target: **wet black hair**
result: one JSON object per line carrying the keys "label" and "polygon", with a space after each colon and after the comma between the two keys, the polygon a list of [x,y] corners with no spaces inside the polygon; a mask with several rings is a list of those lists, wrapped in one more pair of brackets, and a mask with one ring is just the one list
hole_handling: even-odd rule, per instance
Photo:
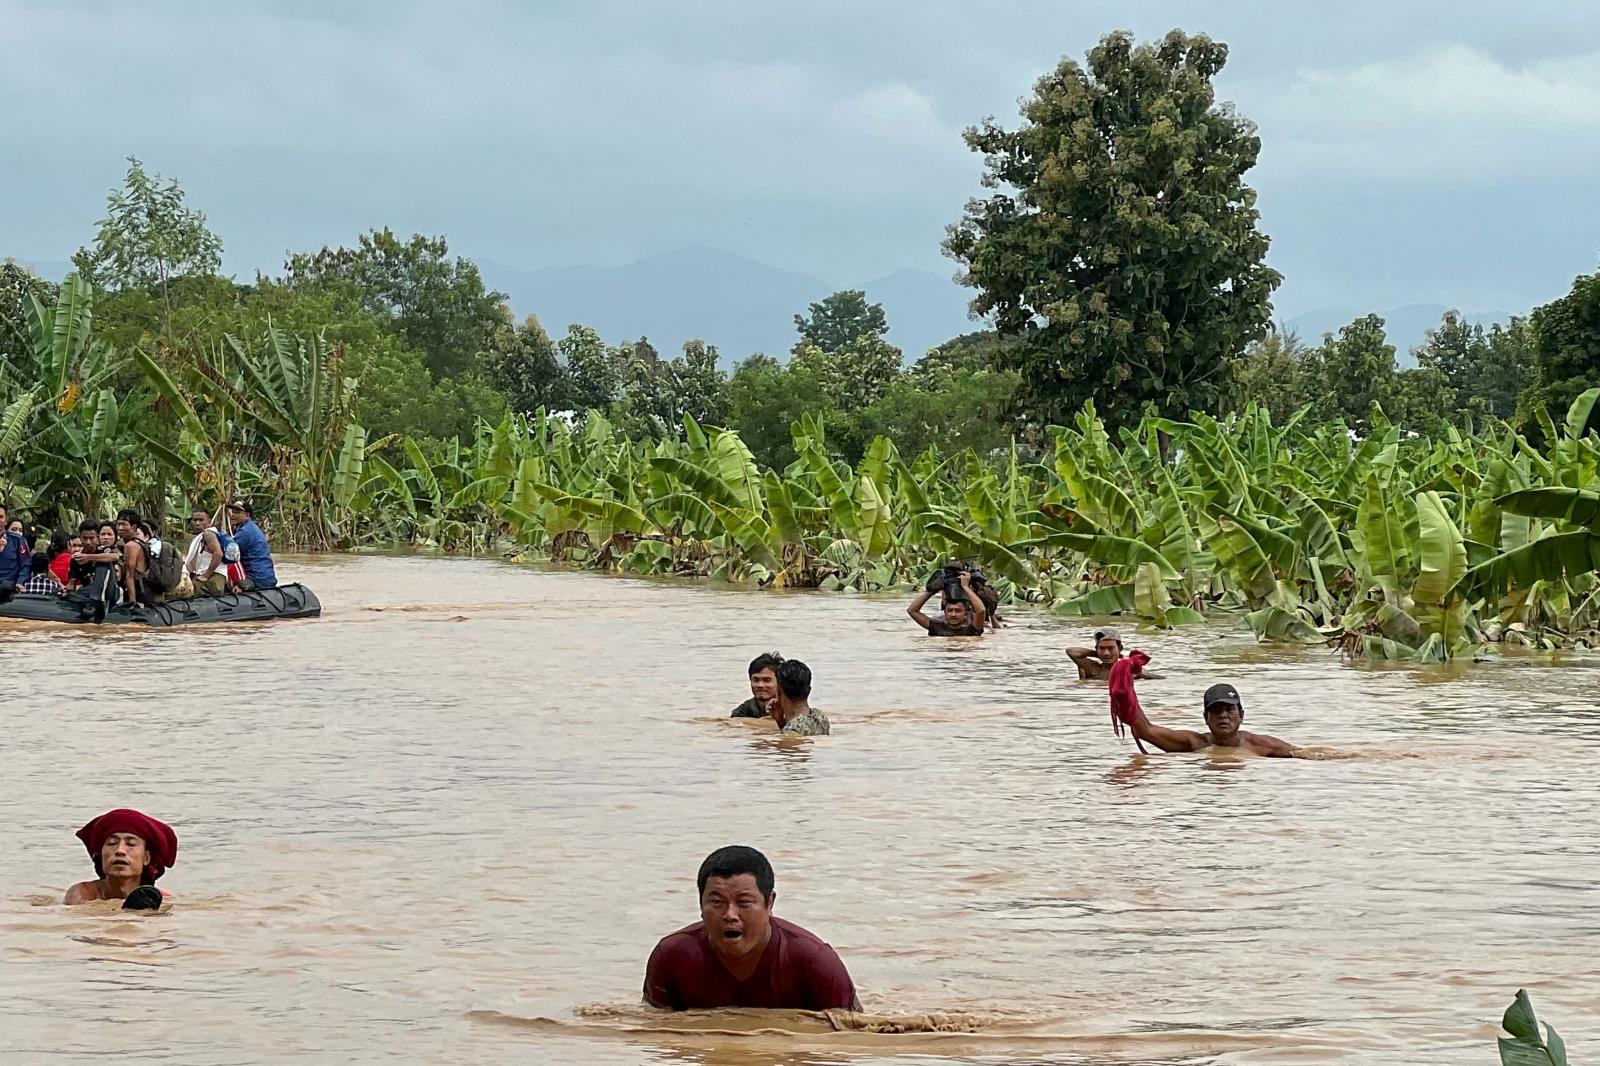
{"label": "wet black hair", "polygon": [[808,698],[811,692],[812,674],[806,664],[801,661],[792,659],[784,661],[777,669],[776,676],[780,692],[791,699],[801,699]]}
{"label": "wet black hair", "polygon": [[66,530],[57,529],[52,533],[46,555],[48,559],[52,559],[61,554],[70,550],[71,536]]}
{"label": "wet black hair", "polygon": [[700,866],[697,876],[697,890],[699,895],[703,896],[706,884],[710,877],[730,878],[743,874],[752,875],[764,900],[771,900],[775,886],[775,875],[767,858],[759,851],[751,847],[739,845],[721,847],[709,855]]}
{"label": "wet black hair", "polygon": [[114,534],[117,532],[115,523],[111,521],[101,521],[96,528],[96,534],[108,528],[112,530]]}
{"label": "wet black hair", "polygon": [[86,519],[79,523],[78,532],[81,534],[85,532],[93,532],[97,533],[103,524],[102,521]]}
{"label": "wet black hair", "polygon": [[752,677],[763,670],[771,669],[776,674],[779,666],[785,661],[782,655],[774,651],[761,654],[751,661],[748,667],[747,674]]}
{"label": "wet black hair", "polygon": [[143,521],[140,515],[136,510],[129,508],[125,508],[118,511],[116,515],[116,521],[120,522],[125,521],[129,524],[136,527],[142,526]]}

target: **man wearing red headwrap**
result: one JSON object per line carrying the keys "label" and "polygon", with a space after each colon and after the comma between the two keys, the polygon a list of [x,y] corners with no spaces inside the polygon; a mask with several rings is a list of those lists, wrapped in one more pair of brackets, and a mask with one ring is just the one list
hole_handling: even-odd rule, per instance
{"label": "man wearing red headwrap", "polygon": [[93,861],[97,879],[76,884],[66,894],[65,903],[72,904],[101,900],[125,899],[141,885],[151,885],[175,862],[178,844],[175,832],[164,823],[132,809],[115,809],[95,818],[76,833]]}

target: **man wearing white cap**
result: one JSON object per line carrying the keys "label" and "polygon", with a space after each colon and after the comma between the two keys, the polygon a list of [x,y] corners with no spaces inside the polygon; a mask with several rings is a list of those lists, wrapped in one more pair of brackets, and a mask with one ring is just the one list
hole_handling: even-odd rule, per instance
{"label": "man wearing white cap", "polygon": [[[1117,629],[1108,626],[1095,630],[1093,648],[1072,647],[1065,650],[1077,667],[1080,680],[1101,679],[1109,677],[1111,666],[1123,656],[1123,642]],[[1143,676],[1148,677],[1153,676],[1146,672]]]}

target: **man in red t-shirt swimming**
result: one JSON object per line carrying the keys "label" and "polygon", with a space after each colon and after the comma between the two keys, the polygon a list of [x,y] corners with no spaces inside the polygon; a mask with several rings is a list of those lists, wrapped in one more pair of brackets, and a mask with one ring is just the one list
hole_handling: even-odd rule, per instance
{"label": "man in red t-shirt swimming", "polygon": [[661,939],[649,958],[643,989],[645,1002],[655,1007],[677,1010],[737,1007],[817,1010],[861,1008],[851,978],[833,948],[803,928],[771,915],[776,898],[772,866],[758,850],[743,846],[727,846],[712,853],[700,866],[697,879],[702,920]]}

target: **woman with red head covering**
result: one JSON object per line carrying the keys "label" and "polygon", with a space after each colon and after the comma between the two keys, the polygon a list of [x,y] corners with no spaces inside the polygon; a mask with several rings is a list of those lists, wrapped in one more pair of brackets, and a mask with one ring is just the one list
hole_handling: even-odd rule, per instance
{"label": "woman with red head covering", "polygon": [[75,884],[66,894],[65,903],[72,904],[102,900],[124,900],[142,886],[151,886],[175,862],[178,844],[175,832],[164,823],[132,809],[115,809],[95,818],[77,832],[93,862],[98,879]]}

